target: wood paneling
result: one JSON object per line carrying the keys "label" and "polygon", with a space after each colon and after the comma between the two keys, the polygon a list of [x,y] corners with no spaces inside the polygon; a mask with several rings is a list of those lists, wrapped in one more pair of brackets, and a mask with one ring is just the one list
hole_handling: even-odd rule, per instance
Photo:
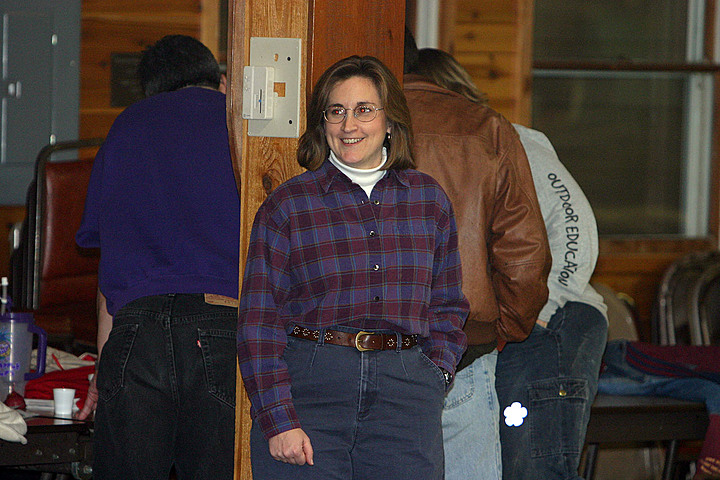
{"label": "wood paneling", "polygon": [[461,24],[456,27],[455,53],[479,53],[490,54],[498,52],[508,52],[517,55],[515,40],[517,33],[517,28],[515,24],[507,23],[509,24]]}
{"label": "wood paneling", "polygon": [[530,55],[532,28],[532,0],[515,0],[499,2],[492,0],[456,0],[454,12],[455,19],[452,46],[450,51],[469,72],[480,89],[488,94],[491,106],[512,121],[529,125],[530,117]]}
{"label": "wood paneling", "polygon": [[88,12],[117,13],[125,15],[130,15],[135,14],[143,16],[149,14],[164,14],[182,12],[193,12],[198,14],[202,11],[199,0],[165,0],[161,2],[154,0],[83,0],[82,6],[83,10]]}
{"label": "wood paneling", "polygon": [[518,15],[518,3],[514,1],[478,0],[458,0],[456,16],[458,23],[516,23]]}

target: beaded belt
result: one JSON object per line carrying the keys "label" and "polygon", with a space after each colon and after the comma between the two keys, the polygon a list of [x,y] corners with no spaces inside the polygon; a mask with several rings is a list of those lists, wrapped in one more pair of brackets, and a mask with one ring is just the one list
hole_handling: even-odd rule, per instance
{"label": "beaded belt", "polygon": [[[379,350],[395,350],[397,347],[397,335],[384,333],[373,333],[361,331],[356,333],[351,333],[333,330],[325,330],[324,339],[324,343],[352,347],[360,351]],[[311,330],[303,327],[295,326],[289,335],[295,337],[307,340],[315,341],[319,340],[320,330]],[[417,344],[417,335],[403,335],[401,337],[401,349],[407,349],[411,348]]]}

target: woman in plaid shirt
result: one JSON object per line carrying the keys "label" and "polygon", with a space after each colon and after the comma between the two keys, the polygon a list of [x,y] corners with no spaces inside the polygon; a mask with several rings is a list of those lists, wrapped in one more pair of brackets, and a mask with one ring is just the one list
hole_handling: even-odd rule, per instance
{"label": "woman in plaid shirt", "polygon": [[462,292],[457,234],[451,203],[435,179],[412,169],[410,115],[400,85],[377,58],[355,56],[340,60],[326,71],[315,86],[307,113],[307,129],[299,143],[298,162],[308,170],[277,187],[260,207],[253,226],[241,297],[238,342],[239,364],[252,405],[251,449],[254,479],[441,479],[443,475],[441,416],[444,395],[467,341],[462,330],[469,306]]}

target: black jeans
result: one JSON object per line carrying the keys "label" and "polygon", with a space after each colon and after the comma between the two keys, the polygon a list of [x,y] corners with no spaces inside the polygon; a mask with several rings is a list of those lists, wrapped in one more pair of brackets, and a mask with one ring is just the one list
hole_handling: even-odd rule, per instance
{"label": "black jeans", "polygon": [[166,480],[174,464],[178,479],[232,479],[234,464],[234,409],[235,401],[237,308],[206,304],[202,294],[170,294],[140,298],[123,307],[114,317],[112,330],[102,352],[97,374],[97,383],[100,396],[95,417],[94,480],[112,479]]}

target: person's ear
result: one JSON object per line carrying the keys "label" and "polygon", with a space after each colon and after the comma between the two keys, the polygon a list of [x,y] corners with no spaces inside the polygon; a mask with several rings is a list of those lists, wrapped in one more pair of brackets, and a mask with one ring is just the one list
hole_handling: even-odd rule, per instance
{"label": "person's ear", "polygon": [[227,78],[225,74],[221,74],[221,80],[219,85],[218,88],[219,91],[225,94],[227,90]]}

